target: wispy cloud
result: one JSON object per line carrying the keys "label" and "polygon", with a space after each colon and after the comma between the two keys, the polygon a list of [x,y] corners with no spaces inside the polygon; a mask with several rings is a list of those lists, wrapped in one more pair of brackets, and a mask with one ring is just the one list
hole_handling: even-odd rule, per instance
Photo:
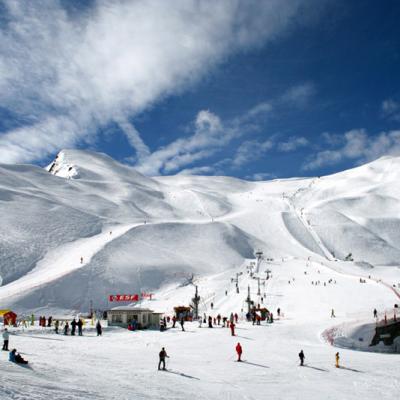
{"label": "wispy cloud", "polygon": [[4,12],[0,28],[0,101],[3,107],[29,123],[14,130],[3,132],[0,141],[0,162],[24,162],[42,159],[62,147],[74,146],[80,142],[90,141],[100,125],[117,120],[140,160],[148,156],[148,146],[128,120],[170,94],[181,92],[192,85],[230,54],[273,40],[289,27],[293,17],[306,0],[273,0],[262,2],[255,0],[243,2],[235,0],[215,1],[177,0],[172,8],[169,2],[152,0],[144,1],[97,1],[82,13],[68,13],[59,2],[54,0],[27,2],[4,0]]}
{"label": "wispy cloud", "polygon": [[237,168],[249,163],[250,161],[254,161],[259,159],[274,146],[273,138],[264,141],[252,140],[245,141],[240,145],[232,162],[233,167]]}
{"label": "wispy cloud", "polygon": [[[331,165],[334,165],[346,160],[353,160],[359,162],[365,162],[370,161],[385,155],[400,155],[400,131],[398,130],[387,132],[382,132],[377,135],[368,135],[364,129],[355,129],[345,133],[341,139],[341,143],[339,147],[327,149],[316,153],[303,165],[303,170],[312,170]],[[335,135],[335,143],[337,143],[337,138]]]}
{"label": "wispy cloud", "polygon": [[136,169],[142,173],[148,175],[167,174],[174,173],[184,168],[188,171],[187,167],[197,161],[209,158],[223,149],[234,140],[255,131],[259,129],[259,120],[264,118],[271,110],[267,103],[263,103],[256,106],[240,116],[238,116],[231,120],[223,121],[215,114],[208,110],[203,110],[198,113],[193,124],[194,133],[186,137],[182,137],[167,145],[155,151],[135,165]]}
{"label": "wispy cloud", "polygon": [[285,141],[281,142],[277,145],[279,151],[285,152],[289,152],[297,150],[299,148],[304,147],[309,145],[309,141],[304,137],[300,136],[301,137],[292,136]]}
{"label": "wispy cloud", "polygon": [[381,108],[382,114],[385,118],[391,119],[395,121],[400,121],[400,103],[395,101],[391,99],[387,99],[382,102]]}
{"label": "wispy cloud", "polygon": [[272,173],[257,173],[250,175],[246,176],[246,179],[251,180],[257,181],[261,181],[275,179],[276,177],[276,175]]}
{"label": "wispy cloud", "polygon": [[306,106],[314,95],[316,94],[316,89],[314,83],[310,82],[306,82],[294,86],[290,88],[281,96],[280,101],[282,103],[284,103],[301,108]]}

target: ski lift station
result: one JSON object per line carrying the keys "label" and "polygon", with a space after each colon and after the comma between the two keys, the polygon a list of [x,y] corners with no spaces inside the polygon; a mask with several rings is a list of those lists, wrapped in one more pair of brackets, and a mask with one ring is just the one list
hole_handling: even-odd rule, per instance
{"label": "ski lift station", "polygon": [[145,308],[140,308],[130,305],[126,306],[121,306],[113,308],[107,312],[108,326],[117,326],[127,328],[130,324],[134,323],[138,329],[159,329],[160,325],[160,319],[164,313],[155,312],[152,310]]}

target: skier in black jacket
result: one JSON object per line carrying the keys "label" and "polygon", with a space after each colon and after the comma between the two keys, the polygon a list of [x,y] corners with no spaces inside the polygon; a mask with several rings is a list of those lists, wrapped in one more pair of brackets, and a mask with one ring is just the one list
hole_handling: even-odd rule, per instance
{"label": "skier in black jacket", "polygon": [[163,347],[159,354],[159,359],[158,370],[162,369],[161,368],[161,364],[163,364],[163,370],[166,370],[165,362],[165,358],[169,357],[166,352],[164,347]]}
{"label": "skier in black jacket", "polygon": [[305,356],[303,350],[301,350],[299,354],[300,362],[300,366],[304,366],[304,362]]}

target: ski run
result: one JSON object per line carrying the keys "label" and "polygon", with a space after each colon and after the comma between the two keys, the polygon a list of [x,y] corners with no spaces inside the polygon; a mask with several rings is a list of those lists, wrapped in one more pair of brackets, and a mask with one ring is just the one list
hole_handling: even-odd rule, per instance
{"label": "ski run", "polygon": [[[29,364],[9,362],[9,350],[0,352],[0,399],[307,399],[395,399],[400,391],[400,335],[389,345],[382,340],[371,347],[377,328],[397,322],[397,305],[400,301],[399,244],[400,221],[399,158],[387,157],[349,171],[322,178],[277,180],[257,183],[222,177],[189,177],[183,176],[147,178],[103,155],[89,152],[64,150],[46,170],[31,166],[0,166],[0,214],[1,218],[0,309],[12,309],[17,315],[17,326],[7,326],[8,350],[16,349]],[[166,322],[166,329],[131,330],[109,324],[103,317],[104,311],[127,303],[109,302],[109,295],[120,293],[133,294],[152,293],[134,306],[152,310]],[[197,286],[199,320],[185,321],[182,327],[179,314],[173,328],[174,307],[191,305],[194,295]],[[75,319],[84,321],[82,335],[64,334],[65,323]],[[253,314],[252,308],[269,310],[269,317],[264,321],[260,310]],[[39,326],[39,316],[46,316],[46,326]],[[242,350],[241,359],[238,363],[238,342]],[[95,329],[98,321],[102,327],[102,335]],[[302,350],[305,357],[303,367],[299,356]],[[59,333],[55,332],[55,321],[59,323]]]}

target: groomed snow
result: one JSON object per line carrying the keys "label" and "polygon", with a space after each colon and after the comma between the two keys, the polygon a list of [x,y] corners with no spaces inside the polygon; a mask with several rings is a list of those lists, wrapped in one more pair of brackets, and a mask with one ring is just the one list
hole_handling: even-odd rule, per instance
{"label": "groomed snow", "polygon": [[[361,167],[328,177],[252,182],[223,177],[191,177],[183,176],[148,178],[104,155],[65,149],[48,168],[51,173],[36,167],[0,165],[0,285],[0,309],[13,308],[20,316],[34,314],[72,315],[88,311],[91,302],[96,309],[109,309],[108,294],[154,292],[154,299],[141,304],[171,316],[174,305],[187,305],[194,294],[194,286],[181,284],[193,273],[201,297],[200,312],[210,315],[237,313],[243,318],[248,285],[253,299],[275,312],[279,306],[285,315],[273,324],[254,326],[242,320],[238,324],[237,337],[231,337],[228,329],[198,327],[198,323],[186,324],[186,333],[179,330],[130,332],[117,328],[107,328],[99,339],[91,328],[81,337],[66,337],[47,330],[13,328],[10,343],[31,360],[31,369],[9,363],[5,351],[0,356],[0,399],[119,399],[142,398],[185,399],[189,398],[256,399],[339,399],[394,399],[399,393],[400,354],[393,354],[394,348],[376,349],[387,353],[372,352],[368,345],[374,322],[372,309],[377,308],[380,319],[400,301],[399,245],[400,219],[399,158],[387,157]],[[261,287],[261,296],[257,296],[257,281],[249,276],[246,269],[258,249],[264,252],[259,277],[265,279],[267,269],[273,274]],[[158,353],[163,345],[171,356],[167,373],[156,371]],[[238,340],[243,344],[245,363],[236,363],[234,349]],[[305,351],[307,367],[299,368],[297,355],[301,349]],[[340,351],[342,368],[334,368],[334,353]],[[239,272],[239,294],[232,280]],[[343,261],[350,252],[354,261]],[[331,319],[332,308],[337,316]]]}

